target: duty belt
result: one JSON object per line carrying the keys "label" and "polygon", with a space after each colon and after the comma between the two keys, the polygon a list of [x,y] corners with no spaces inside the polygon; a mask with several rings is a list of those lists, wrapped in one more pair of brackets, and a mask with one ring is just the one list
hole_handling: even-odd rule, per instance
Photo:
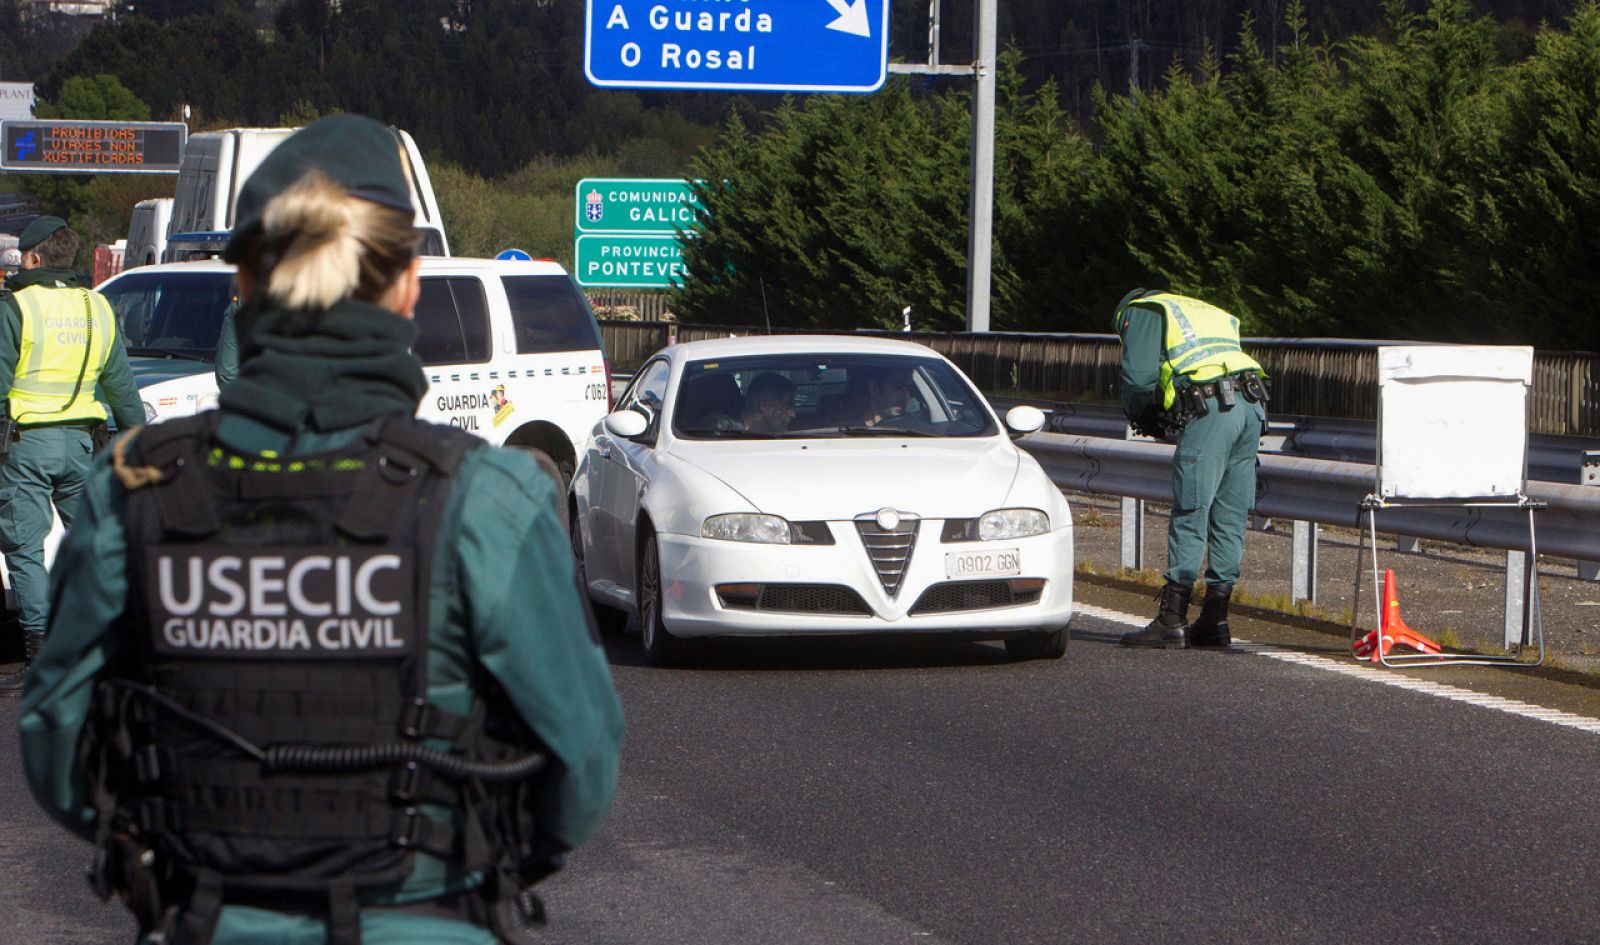
{"label": "duty belt", "polygon": [[1222,394],[1219,382],[1224,378],[1228,379],[1232,385],[1234,392],[1251,402],[1265,402],[1270,398],[1264,394],[1256,394],[1253,390],[1252,380],[1261,385],[1261,390],[1265,390],[1266,380],[1254,371],[1244,371],[1224,376],[1212,381],[1203,383],[1190,383],[1189,387],[1198,391],[1201,397],[1221,399]]}
{"label": "duty belt", "polygon": [[1209,382],[1185,384],[1177,390],[1172,412],[1176,417],[1180,426],[1191,419],[1207,415],[1211,411],[1207,399],[1214,399],[1222,410],[1231,409],[1239,398],[1252,403],[1266,404],[1270,398],[1266,379],[1257,371],[1247,370],[1221,376]]}

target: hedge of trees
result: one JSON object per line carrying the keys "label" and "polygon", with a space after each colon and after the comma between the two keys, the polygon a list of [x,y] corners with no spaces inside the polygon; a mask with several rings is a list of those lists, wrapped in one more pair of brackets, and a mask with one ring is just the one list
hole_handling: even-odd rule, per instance
{"label": "hedge of trees", "polygon": [[[1384,33],[1331,44],[1311,39],[1300,3],[1291,3],[1275,62],[1246,23],[1233,54],[1206,58],[1195,73],[1173,67],[1157,91],[1098,95],[1090,127],[1074,124],[1050,87],[1027,90],[1011,62],[1001,78],[997,121],[993,328],[1108,331],[1112,305],[1133,285],[1161,286],[1206,297],[1239,314],[1249,335],[1450,339],[1588,350],[1599,348],[1595,301],[1600,277],[1600,6],[1581,0],[1566,23],[1537,32],[1532,55],[1507,65],[1497,53],[1495,22],[1474,15],[1466,0],[1434,0],[1420,13],[1388,0]],[[683,318],[704,322],[895,327],[909,304],[916,327],[951,330],[964,327],[968,111],[965,91],[919,98],[902,79],[872,97],[816,97],[787,102],[757,128],[735,115],[693,165],[706,211],[698,235],[686,244],[691,279],[674,301]]]}

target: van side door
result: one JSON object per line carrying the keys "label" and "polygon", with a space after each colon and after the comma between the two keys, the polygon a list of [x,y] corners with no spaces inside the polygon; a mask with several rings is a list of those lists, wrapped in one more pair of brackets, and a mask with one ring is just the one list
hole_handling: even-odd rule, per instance
{"label": "van side door", "polygon": [[418,333],[413,350],[422,362],[430,386],[418,410],[418,416],[429,421],[455,426],[497,443],[505,437],[494,427],[495,384],[488,371],[491,354],[490,300],[483,280],[471,274],[424,276],[421,280],[421,292],[413,317]]}

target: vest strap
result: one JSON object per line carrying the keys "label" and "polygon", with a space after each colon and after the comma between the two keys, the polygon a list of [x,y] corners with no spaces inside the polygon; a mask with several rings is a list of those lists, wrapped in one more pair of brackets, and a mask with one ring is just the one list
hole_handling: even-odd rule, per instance
{"label": "vest strap", "polygon": [[210,870],[202,870],[196,875],[193,889],[183,913],[180,940],[187,945],[210,945],[215,933],[223,903],[224,886],[220,875]]}
{"label": "vest strap", "polygon": [[153,490],[163,521],[172,532],[185,537],[199,538],[215,534],[221,527],[220,517],[206,489],[177,487],[177,482],[199,474],[198,464],[216,426],[216,411],[208,411],[191,419],[179,420],[143,427],[134,445],[139,458],[134,464],[151,466],[161,471],[164,488]]}
{"label": "vest strap", "polygon": [[329,918],[327,923],[328,931],[328,945],[361,945],[362,938],[358,900],[352,887],[348,885],[335,885],[329,888],[328,899]]}
{"label": "vest strap", "polygon": [[467,451],[482,443],[467,435],[440,437],[436,434],[428,435],[408,417],[387,418],[367,436],[377,445],[378,459],[362,470],[355,490],[335,523],[339,530],[357,541],[385,541],[401,511],[412,505],[424,471],[431,470],[447,476],[453,474]]}

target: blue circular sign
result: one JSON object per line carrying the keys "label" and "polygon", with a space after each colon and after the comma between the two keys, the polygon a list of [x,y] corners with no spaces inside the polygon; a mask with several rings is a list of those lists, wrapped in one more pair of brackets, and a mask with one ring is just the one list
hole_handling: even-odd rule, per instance
{"label": "blue circular sign", "polygon": [[500,260],[523,261],[530,261],[534,258],[528,253],[520,249],[511,248],[502,251],[497,254],[495,259]]}

